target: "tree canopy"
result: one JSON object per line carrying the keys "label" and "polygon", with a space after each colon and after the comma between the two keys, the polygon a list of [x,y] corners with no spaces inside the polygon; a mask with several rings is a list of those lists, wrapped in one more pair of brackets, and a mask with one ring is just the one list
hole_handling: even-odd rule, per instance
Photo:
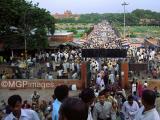
{"label": "tree canopy", "polygon": [[26,39],[27,43],[27,49],[42,49],[48,47],[47,45],[48,40],[47,35],[50,35],[54,33],[55,27],[55,21],[53,16],[51,16],[49,12],[44,9],[42,9],[38,7],[38,3],[36,4],[31,3],[33,2],[28,2],[24,0],[0,0],[0,41],[4,43],[5,50],[6,49],[16,49],[14,48],[24,49],[24,39]]}
{"label": "tree canopy", "polygon": [[[70,23],[98,23],[98,22],[103,20],[106,19],[113,24],[116,24],[123,25],[123,18],[124,20],[123,15],[125,14],[121,13],[108,13],[100,14],[96,13],[93,13],[89,14],[81,14],[79,19],[78,20],[73,18],[57,19],[57,22],[62,23],[67,23],[65,22]],[[160,25],[160,14],[159,12],[155,12],[150,10],[137,9],[135,10],[130,13],[126,13],[126,25],[130,26],[135,25],[146,25],[146,23],[142,21],[148,21],[147,24],[148,25]]]}

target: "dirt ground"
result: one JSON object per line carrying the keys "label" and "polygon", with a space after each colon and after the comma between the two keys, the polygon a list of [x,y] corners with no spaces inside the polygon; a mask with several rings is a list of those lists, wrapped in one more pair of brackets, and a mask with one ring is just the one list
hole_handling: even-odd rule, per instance
{"label": "dirt ground", "polygon": [[[0,101],[3,100],[5,100],[7,103],[7,101],[9,97],[10,96],[16,94],[20,95],[24,101],[25,100],[31,101],[31,96],[35,90],[38,91],[38,92],[40,96],[40,100],[46,100],[46,101],[50,100],[52,95],[53,95],[54,91],[55,90],[49,89],[26,89],[12,90],[4,89],[0,89]],[[76,96],[78,95],[80,91],[69,91],[69,96]]]}

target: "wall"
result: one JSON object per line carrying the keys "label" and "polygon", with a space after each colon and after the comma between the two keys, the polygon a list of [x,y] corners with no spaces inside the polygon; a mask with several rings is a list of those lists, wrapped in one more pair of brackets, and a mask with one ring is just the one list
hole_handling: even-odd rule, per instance
{"label": "wall", "polygon": [[121,72],[122,74],[123,71],[123,75],[121,74],[121,78],[122,78],[121,81],[121,87],[124,88],[128,88],[128,74],[129,68],[128,63],[122,63],[121,66]]}
{"label": "wall", "polygon": [[76,84],[76,85],[78,89],[82,89],[86,87],[87,79],[86,71],[87,73],[86,63],[82,63],[81,68],[81,80],[70,80],[66,79],[50,80],[40,80],[42,79],[32,80],[20,79],[16,80],[12,79],[4,80],[0,80],[0,89],[32,89],[36,88],[45,89],[50,89],[54,88],[53,89],[57,86],[61,84],[65,84],[69,86],[75,84]]}
{"label": "wall", "polygon": [[56,35],[52,36],[50,39],[49,37],[49,42],[72,42],[73,40],[73,35]]}

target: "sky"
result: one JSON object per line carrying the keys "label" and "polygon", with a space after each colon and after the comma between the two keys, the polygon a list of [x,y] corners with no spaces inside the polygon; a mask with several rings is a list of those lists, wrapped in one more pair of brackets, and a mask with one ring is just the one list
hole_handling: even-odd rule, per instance
{"label": "sky", "polygon": [[[42,8],[44,8],[54,14],[55,13],[62,13],[67,10],[71,10],[73,12],[71,13],[77,14],[94,13],[122,13],[123,11],[123,7],[121,4],[125,1],[123,0],[32,0],[34,2],[32,3],[39,3],[39,7]],[[136,9],[145,9],[154,11],[159,12],[160,12],[160,0],[125,0],[126,4],[127,2],[128,4],[126,7],[126,12],[131,12]],[[32,1],[30,0],[28,0],[26,1]]]}

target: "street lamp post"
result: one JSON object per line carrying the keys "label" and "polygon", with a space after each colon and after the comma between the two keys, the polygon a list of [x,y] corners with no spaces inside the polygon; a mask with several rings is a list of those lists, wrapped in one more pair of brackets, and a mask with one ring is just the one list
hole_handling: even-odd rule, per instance
{"label": "street lamp post", "polygon": [[26,31],[27,33],[26,27],[27,29],[26,20],[26,15],[28,10],[29,9],[25,10],[24,15],[24,50],[25,54],[24,52],[25,61],[27,61],[27,42]]}
{"label": "street lamp post", "polygon": [[[24,44],[25,54],[25,60],[27,60],[27,44],[26,40],[27,42],[26,37],[26,33],[24,33],[24,42],[25,46]],[[26,31],[25,30],[25,32],[26,32]]]}
{"label": "street lamp post", "polygon": [[122,3],[122,5],[124,9],[124,32],[123,30],[124,34],[123,32],[124,41],[125,39],[125,35],[126,35],[125,31],[126,33],[125,26],[125,6],[128,5],[125,1]]}

